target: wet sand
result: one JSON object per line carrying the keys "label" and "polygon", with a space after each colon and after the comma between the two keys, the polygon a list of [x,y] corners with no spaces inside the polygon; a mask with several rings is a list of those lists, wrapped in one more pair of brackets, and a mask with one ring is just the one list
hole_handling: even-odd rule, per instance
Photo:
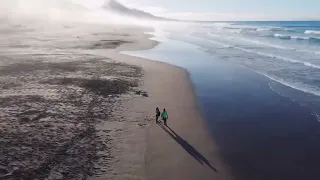
{"label": "wet sand", "polygon": [[[220,157],[219,150],[210,136],[207,130],[197,105],[195,94],[187,71],[181,68],[168,64],[125,55],[119,52],[126,50],[138,50],[147,49],[157,44],[156,42],[148,40],[147,34],[145,37],[136,39],[135,44],[125,44],[113,50],[105,51],[96,51],[93,53],[111,57],[117,61],[126,63],[141,67],[144,71],[144,76],[142,81],[141,88],[149,94],[149,98],[139,99],[124,104],[128,108],[123,113],[130,112],[126,116],[131,118],[146,119],[150,121],[144,130],[134,130],[130,136],[131,140],[131,146],[136,147],[138,142],[143,147],[131,149],[128,145],[125,154],[132,156],[139,156],[145,160],[141,161],[136,161],[136,163],[144,163],[134,169],[128,159],[118,163],[126,166],[119,169],[122,173],[114,177],[114,179],[126,179],[132,176],[131,172],[140,172],[141,176],[133,179],[151,179],[149,180],[167,179],[233,179],[227,166]],[[163,123],[157,124],[155,121],[155,107],[166,108],[169,114],[168,127],[164,126]],[[128,173],[123,174],[123,170]],[[141,137],[144,133],[144,138]]]}
{"label": "wet sand", "polygon": [[139,104],[141,108],[146,109],[154,115],[155,107],[162,109],[166,108],[169,114],[168,127],[164,127],[163,123],[159,124],[155,123],[154,118],[147,130],[146,149],[145,161],[146,165],[146,177],[151,180],[164,179],[231,179],[226,166],[220,158],[217,146],[213,142],[208,133],[203,120],[198,110],[195,97],[192,88],[188,73],[184,70],[176,67],[161,63],[145,62],[142,66],[146,73],[143,86],[150,95],[148,102]]}
{"label": "wet sand", "polygon": [[[149,30],[138,27],[108,27],[98,26],[79,30],[74,27],[57,31],[55,29],[42,37],[36,32],[13,34],[12,38],[17,38],[17,41],[3,42],[9,48],[1,50],[3,56],[1,60],[1,96],[0,107],[2,112],[0,118],[1,151],[0,158],[0,177],[6,179],[89,179],[93,180],[106,179],[188,179],[233,179],[220,156],[218,148],[207,132],[206,125],[201,117],[188,73],[183,69],[163,63],[128,56],[119,53],[124,50],[137,50],[153,48],[158,42],[151,41],[143,32]],[[169,114],[168,127],[155,123],[155,110],[157,106],[161,109],[166,108]],[[39,37],[33,38],[36,33]]]}

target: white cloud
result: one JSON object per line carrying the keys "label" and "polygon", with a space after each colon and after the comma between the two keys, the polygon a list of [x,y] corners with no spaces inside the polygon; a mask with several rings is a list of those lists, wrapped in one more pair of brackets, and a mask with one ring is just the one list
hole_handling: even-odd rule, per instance
{"label": "white cloud", "polygon": [[144,8],[143,6],[141,10],[151,13],[156,14],[163,13],[167,11],[165,8],[161,7],[149,6],[145,6]]}
{"label": "white cloud", "polygon": [[101,7],[101,6],[104,2],[104,0],[90,0],[92,1],[84,0],[72,0],[73,3],[79,4],[84,6],[88,8],[96,8]]}

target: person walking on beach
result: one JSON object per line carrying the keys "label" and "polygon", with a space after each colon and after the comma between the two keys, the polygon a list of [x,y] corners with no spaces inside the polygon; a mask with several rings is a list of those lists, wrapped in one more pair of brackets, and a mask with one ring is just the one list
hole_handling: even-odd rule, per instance
{"label": "person walking on beach", "polygon": [[156,111],[156,123],[158,123],[158,118],[159,118],[161,113],[160,112],[159,108],[157,106]]}
{"label": "person walking on beach", "polygon": [[164,109],[161,116],[162,120],[164,121],[164,125],[167,126],[168,113],[167,113],[166,109]]}

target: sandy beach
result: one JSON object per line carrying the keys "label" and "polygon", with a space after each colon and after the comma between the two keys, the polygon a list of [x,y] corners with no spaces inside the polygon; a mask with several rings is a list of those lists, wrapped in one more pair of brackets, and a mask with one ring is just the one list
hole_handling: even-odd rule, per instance
{"label": "sandy beach", "polygon": [[146,179],[231,179],[225,166],[221,160],[217,148],[213,143],[207,132],[197,106],[191,83],[188,74],[185,70],[172,66],[166,64],[150,62],[144,62],[142,66],[146,73],[143,86],[146,91],[150,93],[150,99],[146,99],[147,102],[138,104],[140,108],[149,110],[146,112],[153,114],[155,107],[166,108],[169,114],[168,127],[155,123],[154,118],[147,129],[146,136],[146,152],[145,156],[146,172]]}
{"label": "sandy beach", "polygon": [[[320,158],[320,125],[320,24],[315,3],[292,3],[273,3],[268,1],[247,7],[245,2],[234,3],[207,1],[182,2],[174,1],[110,0],[0,0],[0,180],[240,180],[319,180],[320,173],[317,169]],[[156,122],[157,109],[168,112],[168,120]]]}
{"label": "sandy beach", "polygon": [[[20,33],[22,27],[10,34],[15,41],[5,42],[9,47],[1,49],[3,56],[1,60],[1,125],[0,132],[1,136],[0,173],[1,179],[88,179],[92,180],[105,179],[231,179],[227,167],[223,162],[216,146],[208,134],[198,108],[188,73],[183,69],[166,64],[121,54],[120,51],[148,49],[156,46],[157,42],[149,40],[150,35],[145,35],[146,28],[122,26],[116,27],[104,26],[84,28],[62,26],[46,34],[33,39],[36,32]],[[169,114],[168,127],[155,123],[155,107],[167,109]],[[34,46],[35,40],[40,46]],[[22,41],[19,39],[31,39]]]}
{"label": "sandy beach", "polygon": [[[141,88],[149,94],[149,98],[139,99],[124,104],[130,113],[127,117],[131,119],[146,119],[149,121],[144,130],[135,129],[130,136],[129,141],[133,144],[141,143],[144,148],[127,149],[127,153],[122,153],[132,156],[136,155],[144,158],[143,166],[140,165],[136,170],[132,164],[123,163],[126,168],[120,167],[121,175],[117,174],[114,178],[127,179],[137,172],[140,172],[145,175],[136,179],[232,179],[227,166],[223,162],[219,154],[217,147],[208,133],[198,107],[190,78],[188,72],[181,68],[168,64],[135,57],[128,56],[120,53],[121,51],[132,50],[140,50],[152,48],[157,42],[149,40],[150,35],[144,35],[141,39],[140,33],[134,44],[125,44],[115,49],[107,51],[94,51],[94,54],[100,54],[118,61],[142,67],[144,73]],[[169,114],[168,127],[164,127],[163,123],[157,124],[155,121],[155,107],[166,108]],[[140,158],[137,163],[142,162]],[[145,152],[141,154],[141,149]],[[127,112],[122,113],[127,114]]]}

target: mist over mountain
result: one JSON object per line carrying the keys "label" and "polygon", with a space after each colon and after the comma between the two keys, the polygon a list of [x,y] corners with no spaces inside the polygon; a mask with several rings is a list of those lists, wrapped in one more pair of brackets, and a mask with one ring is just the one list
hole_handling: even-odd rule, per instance
{"label": "mist over mountain", "polygon": [[117,13],[121,15],[138,18],[142,19],[153,20],[167,20],[165,21],[172,20],[172,19],[165,18],[153,15],[153,14],[141,10],[130,8],[129,8],[115,0],[108,0],[110,1],[106,1],[102,8],[106,10],[111,11]]}

